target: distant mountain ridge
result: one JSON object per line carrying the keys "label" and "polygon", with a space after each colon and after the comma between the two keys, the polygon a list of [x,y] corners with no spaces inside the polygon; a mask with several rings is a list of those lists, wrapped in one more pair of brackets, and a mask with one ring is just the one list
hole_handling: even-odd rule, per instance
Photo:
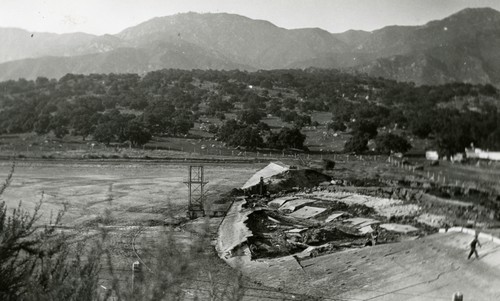
{"label": "distant mountain ridge", "polygon": [[466,9],[441,20],[433,21],[421,26],[390,26],[371,32],[351,30],[343,33],[333,34],[319,28],[289,29],[280,28],[269,22],[226,13],[207,14],[187,13],[155,18],[124,30],[115,35],[98,36],[81,33],[65,34],[35,33],[13,28],[0,28],[0,80],[15,79],[22,77],[32,79],[41,76],[58,78],[67,73],[113,73],[131,72],[141,74],[150,71],[165,68],[194,69],[241,69],[250,70],[318,67],[323,68],[336,68],[420,84],[438,84],[456,81],[500,85],[500,12],[489,8]]}

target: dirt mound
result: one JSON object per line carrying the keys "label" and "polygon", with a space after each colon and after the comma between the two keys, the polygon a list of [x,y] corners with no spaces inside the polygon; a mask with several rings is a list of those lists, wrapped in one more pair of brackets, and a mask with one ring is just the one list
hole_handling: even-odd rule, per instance
{"label": "dirt mound", "polygon": [[246,222],[247,227],[248,227],[254,236],[249,237],[247,241],[252,255],[252,259],[276,257],[280,257],[293,254],[304,250],[307,246],[292,243],[288,240],[283,229],[291,229],[291,225],[280,225],[280,222],[271,218],[263,211],[256,211],[251,214]]}
{"label": "dirt mound", "polygon": [[273,258],[296,254],[306,255],[307,256],[314,250],[314,254],[334,252],[353,247],[362,247],[366,241],[366,236],[357,232],[351,227],[340,222],[335,223],[328,225],[323,225],[317,221],[307,220],[289,217],[273,210],[260,210],[251,213],[245,223],[253,235],[247,239],[247,241],[251,254],[253,260],[260,258]]}
{"label": "dirt mound", "polygon": [[295,170],[289,170],[281,174],[275,176],[271,178],[271,184],[267,190],[271,193],[276,193],[289,191],[295,189],[312,188],[317,186],[321,183],[327,181],[331,181],[331,177],[320,172],[314,170],[308,169],[299,169]]}

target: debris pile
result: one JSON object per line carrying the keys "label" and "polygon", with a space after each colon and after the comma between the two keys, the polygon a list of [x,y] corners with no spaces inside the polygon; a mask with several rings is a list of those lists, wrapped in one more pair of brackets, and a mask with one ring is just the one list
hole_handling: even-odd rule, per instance
{"label": "debris pile", "polygon": [[453,225],[455,212],[460,213],[459,217],[467,217],[476,212],[478,206],[466,202],[448,199],[429,194],[424,189],[388,185],[380,186],[345,186],[344,182],[332,181],[330,177],[312,169],[305,169],[272,163],[252,177],[243,188],[246,194],[239,210],[244,216],[238,223],[238,228],[245,228],[244,234],[237,244],[231,244],[236,249],[243,249],[253,259],[275,258],[292,255],[299,260],[352,248],[358,248],[413,239],[437,232],[439,228]]}
{"label": "debris pile", "polygon": [[[320,194],[316,192],[310,193],[300,192],[273,198],[268,198],[259,196],[247,197],[246,207],[251,208],[254,203],[259,204],[259,210],[249,214],[245,223],[253,235],[247,239],[252,259],[280,257],[290,255],[294,255],[300,258],[310,257],[342,250],[349,248],[360,248],[369,245],[393,242],[427,234],[429,229],[421,229],[414,226],[417,222],[410,224],[400,224],[392,222],[391,217],[395,215],[403,216],[407,214],[417,217],[418,205],[401,205],[400,201],[346,193],[338,194]],[[372,243],[372,233],[377,235],[376,241]]]}

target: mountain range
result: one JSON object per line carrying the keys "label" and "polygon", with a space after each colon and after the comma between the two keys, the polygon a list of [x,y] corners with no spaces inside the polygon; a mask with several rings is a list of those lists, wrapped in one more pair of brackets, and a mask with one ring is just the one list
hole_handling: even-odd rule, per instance
{"label": "mountain range", "polygon": [[195,69],[238,69],[247,70],[299,68],[335,68],[403,81],[411,81],[417,84],[440,84],[457,81],[463,82],[500,85],[500,12],[490,8],[469,8],[458,12],[444,19],[433,21],[421,26],[390,26],[370,32],[353,30],[334,34],[319,28],[288,29],[280,28],[269,22],[226,13],[186,13],[156,18],[126,29],[115,35],[98,36],[84,33],[59,34],[31,32],[15,28],[0,28],[0,80],[23,78],[33,79],[39,76],[58,78],[68,73],[143,73],[164,68]]}

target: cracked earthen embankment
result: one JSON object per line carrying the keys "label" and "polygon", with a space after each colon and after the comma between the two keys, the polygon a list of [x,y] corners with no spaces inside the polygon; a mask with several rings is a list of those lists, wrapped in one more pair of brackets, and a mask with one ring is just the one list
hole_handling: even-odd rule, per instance
{"label": "cracked earthen embankment", "polygon": [[243,248],[243,244],[246,242],[247,238],[252,236],[252,233],[245,224],[248,217],[253,211],[252,209],[243,209],[243,205],[247,202],[243,197],[234,202],[229,209],[219,228],[216,249],[220,257],[226,261],[232,257],[243,254],[235,254],[238,249]]}
{"label": "cracked earthen embankment", "polygon": [[316,257],[302,262],[302,268],[292,256],[275,259],[250,261],[249,249],[244,247],[242,253],[225,259],[230,265],[241,270],[246,275],[257,282],[289,292],[320,298],[366,300],[379,299],[395,301],[411,298],[415,300],[445,300],[458,291],[475,300],[497,300],[500,296],[500,287],[491,285],[491,279],[498,279],[500,272],[498,268],[500,260],[500,250],[494,242],[483,239],[480,251],[481,260],[472,262],[466,259],[471,236],[463,233],[448,232],[450,233],[436,234],[421,239],[392,244],[378,245],[374,247],[347,250],[342,252]]}
{"label": "cracked earthen embankment", "polygon": [[431,215],[436,217],[441,216],[443,221],[428,225],[435,227],[443,227],[447,224],[456,225],[464,225],[471,222],[475,222],[483,227],[495,226],[500,215],[499,205],[491,206],[496,202],[491,200],[487,202],[467,201],[455,200],[451,198],[445,198],[436,196],[419,189],[403,187],[355,187],[331,185],[323,189],[329,192],[345,192],[377,197],[404,200],[405,201],[420,206],[425,214]]}
{"label": "cracked earthen embankment", "polygon": [[[307,276],[298,262],[293,256],[287,256],[279,258],[262,260],[252,260],[250,251],[246,243],[247,239],[253,235],[246,225],[245,222],[250,214],[255,210],[242,207],[246,202],[243,198],[233,203],[219,228],[216,249],[220,257],[229,265],[234,268],[238,269],[244,274],[255,280],[259,283],[297,293],[297,287],[291,287],[286,283],[292,283],[295,278],[305,282]],[[281,277],[276,277],[276,273],[280,273]],[[299,292],[303,294],[307,292],[306,291]]]}

